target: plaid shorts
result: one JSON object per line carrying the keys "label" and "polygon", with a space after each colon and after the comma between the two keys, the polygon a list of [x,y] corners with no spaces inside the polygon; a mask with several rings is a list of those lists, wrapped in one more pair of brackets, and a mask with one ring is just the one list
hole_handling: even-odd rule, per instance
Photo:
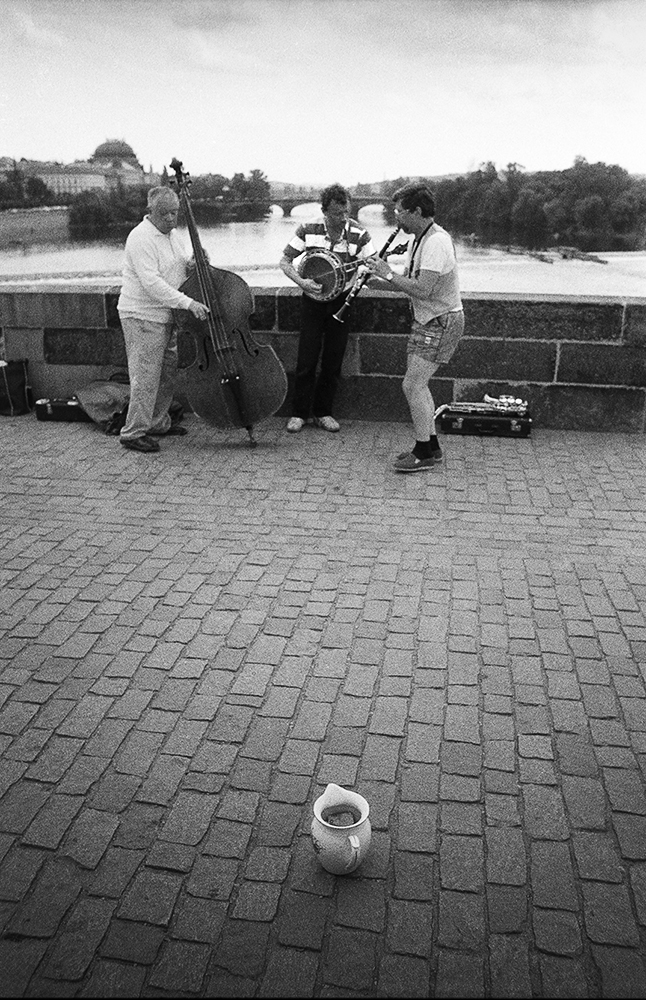
{"label": "plaid shorts", "polygon": [[417,354],[426,360],[439,365],[448,362],[455,351],[464,331],[464,311],[446,313],[434,318],[427,323],[423,325],[413,320],[407,347],[407,355]]}

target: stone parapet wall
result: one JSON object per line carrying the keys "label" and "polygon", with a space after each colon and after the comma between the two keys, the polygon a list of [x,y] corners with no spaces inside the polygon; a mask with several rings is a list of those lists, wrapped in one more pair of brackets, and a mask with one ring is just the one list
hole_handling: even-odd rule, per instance
{"label": "stone parapet wall", "polygon": [[[466,332],[451,362],[440,369],[432,384],[436,404],[481,400],[485,394],[509,394],[529,401],[535,427],[643,433],[646,429],[646,299],[503,295],[482,293],[464,296]],[[0,284],[0,326],[6,359],[27,358],[35,397],[72,395],[92,380],[105,378],[127,366],[117,308],[119,284],[63,281],[28,284]],[[363,290],[346,317],[350,335],[336,413],[341,418],[408,421],[409,413],[401,388],[410,318],[407,299],[398,293]],[[250,324],[258,341],[272,344],[290,376],[295,369],[300,309],[300,291],[291,287],[253,289],[256,308]],[[289,413],[289,395],[281,413]]]}

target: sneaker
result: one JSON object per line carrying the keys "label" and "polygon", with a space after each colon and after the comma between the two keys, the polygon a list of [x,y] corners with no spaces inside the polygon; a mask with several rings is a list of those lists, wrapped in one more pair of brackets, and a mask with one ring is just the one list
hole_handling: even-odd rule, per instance
{"label": "sneaker", "polygon": [[340,431],[340,425],[332,416],[328,415],[320,417],[315,417],[314,422],[315,426],[319,427],[329,432],[334,433]]}
{"label": "sneaker", "polygon": [[300,432],[303,428],[305,424],[305,419],[295,416],[290,418],[286,426],[287,432],[292,433],[296,433]]}
{"label": "sneaker", "polygon": [[171,436],[184,436],[188,433],[187,429],[179,424],[172,424],[166,432],[161,432],[153,431],[149,432],[150,436],[160,437]]}
{"label": "sneaker", "polygon": [[435,462],[434,458],[422,459],[418,459],[411,451],[398,458],[394,463],[393,468],[395,472],[410,473],[424,471],[432,468]]}
{"label": "sneaker", "polygon": [[[437,449],[432,449],[432,453],[430,457],[432,458],[434,462],[439,462],[443,459],[443,454],[442,449],[438,447]],[[411,452],[404,451],[397,456],[397,460],[401,460],[406,458]]]}
{"label": "sneaker", "polygon": [[140,437],[130,439],[120,438],[121,445],[127,449],[142,452],[156,452],[160,451],[160,447],[158,443],[151,438],[145,435]]}

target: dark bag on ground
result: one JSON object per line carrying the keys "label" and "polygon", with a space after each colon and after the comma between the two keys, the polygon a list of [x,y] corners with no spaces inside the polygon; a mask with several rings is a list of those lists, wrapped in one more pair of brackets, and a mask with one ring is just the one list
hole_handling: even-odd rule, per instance
{"label": "dark bag on ground", "polygon": [[[130,386],[127,380],[127,374],[115,373],[109,380],[94,380],[83,388],[78,390],[76,395],[82,408],[97,425],[108,435],[118,435],[126,421],[130,396]],[[184,412],[182,405],[174,400],[171,405],[169,411],[173,424],[181,422]]]}
{"label": "dark bag on ground", "polygon": [[13,416],[28,414],[33,410],[33,397],[28,378],[28,360],[22,360],[0,361],[0,415]]}
{"label": "dark bag on ground", "polygon": [[62,398],[43,398],[36,401],[35,406],[36,418],[41,421],[68,422],[92,422],[92,418],[84,411],[76,397]]}

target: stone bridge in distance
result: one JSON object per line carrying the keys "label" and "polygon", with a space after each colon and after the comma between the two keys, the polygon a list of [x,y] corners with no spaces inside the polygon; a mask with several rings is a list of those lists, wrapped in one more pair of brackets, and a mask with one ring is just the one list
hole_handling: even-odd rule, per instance
{"label": "stone bridge in distance", "polygon": [[[294,208],[300,205],[314,203],[319,203],[321,190],[312,190],[303,194],[279,197],[271,196],[271,204],[278,206],[282,209],[284,216],[289,216]],[[356,214],[360,209],[369,205],[385,207],[387,199],[382,196],[373,194],[374,195],[351,195],[352,211]]]}

